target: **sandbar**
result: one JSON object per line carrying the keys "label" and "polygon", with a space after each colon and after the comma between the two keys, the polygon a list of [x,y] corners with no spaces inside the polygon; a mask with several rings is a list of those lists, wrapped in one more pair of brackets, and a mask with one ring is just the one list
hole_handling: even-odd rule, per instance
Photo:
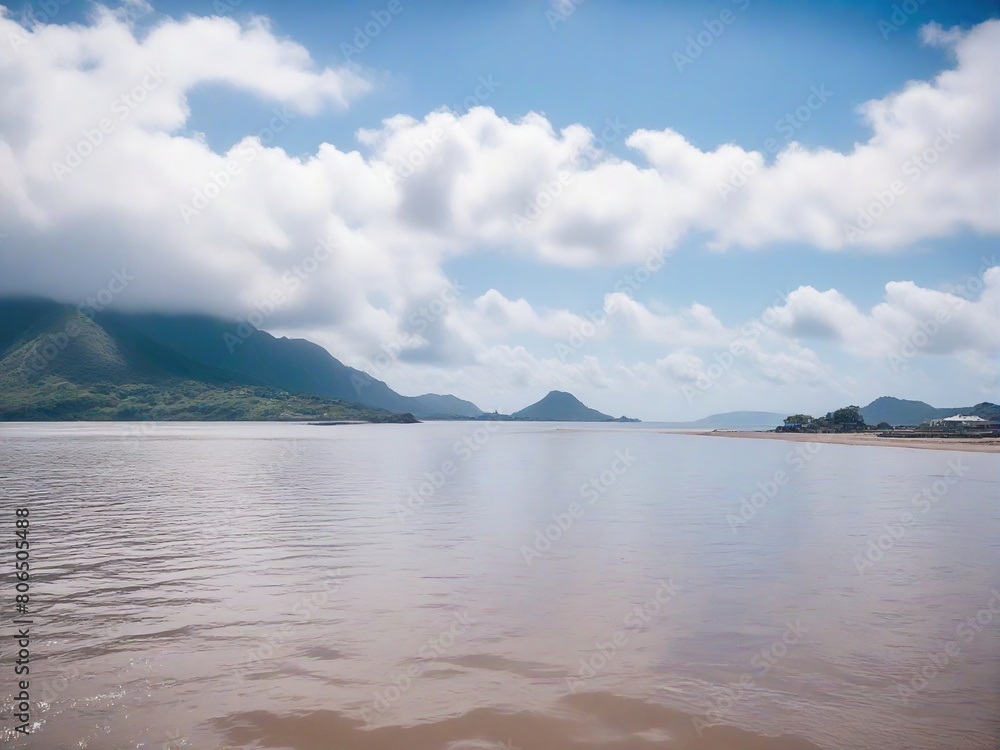
{"label": "sandbar", "polygon": [[849,433],[785,433],[724,430],[726,431],[671,431],[667,434],[678,434],[720,437],[781,440],[797,442],[810,442],[862,446],[898,447],[931,450],[944,450],[983,453],[1000,453],[1000,438],[991,438],[879,437],[878,435]]}

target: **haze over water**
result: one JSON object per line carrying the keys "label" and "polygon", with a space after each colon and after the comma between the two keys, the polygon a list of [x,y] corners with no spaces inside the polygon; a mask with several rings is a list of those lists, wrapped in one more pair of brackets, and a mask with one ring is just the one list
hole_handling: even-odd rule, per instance
{"label": "haze over water", "polygon": [[[32,672],[35,734],[14,746],[60,750],[75,748],[489,749],[656,748],[995,749],[1000,730],[1000,455],[709,438],[660,432],[653,426],[456,423],[327,427],[285,424],[21,424],[0,426],[4,517],[15,507],[31,508],[34,632]],[[757,491],[757,509],[742,502]]]}

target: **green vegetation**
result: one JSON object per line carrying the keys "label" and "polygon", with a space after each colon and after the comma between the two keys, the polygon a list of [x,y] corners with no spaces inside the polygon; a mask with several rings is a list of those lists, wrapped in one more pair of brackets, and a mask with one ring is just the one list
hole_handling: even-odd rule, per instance
{"label": "green vegetation", "polygon": [[921,401],[905,400],[884,396],[873,401],[860,411],[869,424],[884,422],[896,426],[902,425],[917,426],[926,420],[942,418],[963,414],[977,416],[993,421],[1000,420],[1000,405],[988,402],[983,402],[973,406],[937,408]]}
{"label": "green vegetation", "polygon": [[784,425],[775,429],[780,432],[824,433],[835,432],[864,432],[867,428],[866,423],[860,412],[860,407],[852,405],[838,409],[829,413],[825,417],[815,418],[809,415],[801,414],[792,415],[784,419]]}
{"label": "green vegetation", "polygon": [[539,401],[511,415],[511,420],[554,421],[624,422],[639,421],[623,416],[617,419],[586,406],[570,393],[558,391],[552,391]]}
{"label": "green vegetation", "polygon": [[[300,339],[277,338],[245,324],[199,315],[105,311],[83,315],[73,306],[43,299],[0,298],[0,385],[8,386],[6,378],[19,372],[34,380],[34,375],[55,376],[75,385],[157,383],[172,379],[171,389],[181,387],[179,381],[213,384],[227,391],[236,385],[270,388],[272,393],[309,394],[325,399],[326,404],[351,404],[376,416],[386,413],[475,417],[482,413],[474,404],[449,395],[402,396],[372,376],[344,365],[316,344]],[[21,390],[21,406],[32,406],[31,393]],[[240,396],[219,399],[224,402]]]}
{"label": "green vegetation", "polygon": [[105,382],[79,384],[55,377],[44,377],[38,382],[10,389],[9,382],[0,383],[0,421],[67,420],[119,421],[142,420],[247,420],[254,421],[314,419],[379,422],[416,422],[411,415],[397,415],[310,395],[296,395],[270,388],[245,386],[221,386],[186,380],[170,380],[151,383],[114,384]]}
{"label": "green vegetation", "polygon": [[322,395],[295,393],[259,382],[247,375],[195,360],[147,336],[113,316],[94,319],[65,306],[43,301],[30,304],[0,304],[0,421],[73,420],[315,420],[386,422],[416,422],[411,414],[399,414]]}

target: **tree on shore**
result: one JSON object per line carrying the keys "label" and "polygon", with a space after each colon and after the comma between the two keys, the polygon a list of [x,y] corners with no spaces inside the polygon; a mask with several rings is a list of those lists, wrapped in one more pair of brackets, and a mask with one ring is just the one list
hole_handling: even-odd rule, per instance
{"label": "tree on shore", "polygon": [[866,430],[866,424],[860,412],[860,407],[851,405],[829,413],[825,417],[815,418],[809,415],[801,414],[790,415],[784,419],[784,425],[778,430],[785,432],[860,432]]}
{"label": "tree on shore", "polygon": [[867,428],[864,419],[860,413],[860,406],[852,405],[834,411],[830,416],[830,420],[837,431],[863,431]]}

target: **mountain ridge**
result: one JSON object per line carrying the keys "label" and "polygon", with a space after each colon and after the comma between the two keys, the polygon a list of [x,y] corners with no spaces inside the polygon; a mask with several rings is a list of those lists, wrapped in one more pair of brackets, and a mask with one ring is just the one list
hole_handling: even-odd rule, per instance
{"label": "mountain ridge", "polygon": [[[506,419],[544,421],[639,421],[613,417],[586,406],[569,392],[555,390],[511,415],[487,415],[473,403],[449,394],[401,395],[373,376],[343,364],[322,347],[305,339],[280,337],[246,324],[195,314],[132,313],[110,310],[84,312],[71,305],[41,298],[0,298],[0,418],[58,418],[63,408],[77,415],[128,414],[141,411],[141,403],[156,403],[157,413],[183,418],[183,409],[168,404],[180,402],[202,414],[184,391],[199,395],[211,413],[271,418],[277,414],[346,419],[345,413],[382,420],[389,414],[408,414],[431,419]],[[916,425],[925,420],[967,414],[998,420],[1000,407],[987,401],[968,407],[936,408],[924,402],[883,395],[859,410],[868,424]],[[782,424],[783,416],[775,412],[737,411],[710,415],[694,421],[663,423],[674,427],[762,427]],[[164,389],[168,403],[157,402],[142,386],[157,383]],[[28,382],[26,375],[38,376],[35,383]]]}
{"label": "mountain ridge", "polygon": [[483,413],[475,404],[450,395],[404,396],[395,392],[385,383],[364,372],[345,365],[318,344],[301,338],[276,337],[265,331],[251,327],[250,335],[234,337],[234,323],[205,316],[143,314],[132,314],[133,325],[153,339],[168,342],[175,349],[197,360],[254,378],[264,384],[294,393],[309,393],[399,413],[409,412],[420,418],[439,414],[445,406],[451,416],[474,417]]}
{"label": "mountain ridge", "polygon": [[510,419],[534,421],[596,422],[629,421],[638,421],[622,417],[617,419],[586,406],[572,394],[562,391],[552,390],[538,401],[510,415]]}
{"label": "mountain ridge", "polygon": [[990,402],[981,402],[973,406],[938,408],[921,401],[901,399],[890,396],[881,396],[860,409],[861,414],[867,424],[878,424],[884,421],[894,426],[901,425],[918,425],[924,420],[948,417],[960,414],[978,416],[988,419],[1000,419],[1000,407]]}
{"label": "mountain ridge", "polygon": [[[124,417],[135,398],[135,386],[156,384],[170,402],[184,401],[196,419],[200,413],[184,392],[198,393],[234,418],[272,418],[282,413],[275,404],[302,409],[301,418],[369,418],[383,422],[391,414],[429,414],[444,411],[464,418],[482,414],[474,404],[449,395],[428,394],[428,398],[401,396],[384,383],[339,361],[321,347],[303,339],[278,338],[251,326],[247,335],[234,336],[237,323],[201,315],[175,315],[107,310],[85,314],[73,306],[39,298],[0,298],[0,379],[3,385],[0,418],[100,418],[107,413]],[[186,411],[157,402],[157,413],[183,419]],[[145,389],[139,389],[151,404],[155,400]]]}

